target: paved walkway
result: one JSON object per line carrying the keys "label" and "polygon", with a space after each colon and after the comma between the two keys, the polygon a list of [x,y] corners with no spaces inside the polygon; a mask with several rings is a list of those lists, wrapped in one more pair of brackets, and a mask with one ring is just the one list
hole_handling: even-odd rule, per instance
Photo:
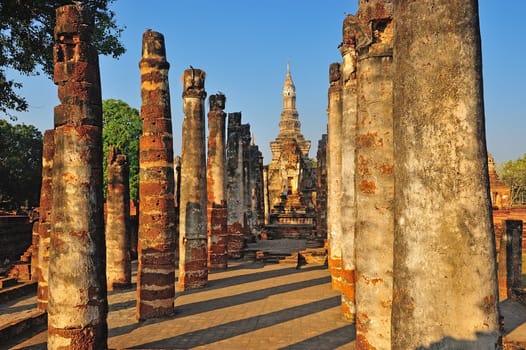
{"label": "paved walkway", "polygon": [[[165,349],[354,349],[353,326],[340,319],[340,294],[330,288],[330,276],[325,266],[304,266],[299,270],[293,265],[247,263],[231,263],[228,270],[210,274],[208,287],[204,289],[179,293],[176,300],[176,314],[171,318],[152,320],[139,323],[135,320],[135,289],[113,292],[108,295],[110,310],[108,317],[109,331],[108,344],[110,348]],[[46,349],[46,331],[4,346],[14,349]],[[8,306],[14,310],[25,311],[34,301],[34,297]]]}
{"label": "paved walkway", "polygon": [[[326,267],[306,265],[297,270],[295,265],[242,262],[231,262],[228,270],[210,274],[208,287],[200,290],[178,293],[175,304],[175,315],[169,318],[152,320],[138,323],[135,318],[135,288],[109,293],[110,312],[108,316],[109,332],[108,344],[110,348],[157,349],[316,349],[354,349],[354,327],[340,319],[340,294],[330,288],[330,277]],[[501,310],[505,317],[506,339],[516,341],[526,341],[526,307],[508,300],[501,303]],[[28,297],[0,306],[0,326],[16,317],[25,317],[36,308],[36,297]],[[0,344],[0,349],[46,349],[47,332],[43,331],[6,344]]]}

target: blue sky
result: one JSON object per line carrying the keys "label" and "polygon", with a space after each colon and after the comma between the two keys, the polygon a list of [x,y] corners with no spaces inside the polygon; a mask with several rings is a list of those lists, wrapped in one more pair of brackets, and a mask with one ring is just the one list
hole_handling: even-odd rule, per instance
{"label": "blue sky", "polygon": [[[181,74],[190,64],[207,72],[206,89],[209,96],[221,90],[227,97],[226,112],[242,111],[243,123],[250,123],[256,141],[264,155],[266,164],[270,161],[270,143],[277,135],[282,102],[281,93],[288,61],[297,90],[297,106],[305,137],[312,141],[310,156],[315,158],[318,140],[326,130],[327,112],[328,64],[342,60],[337,47],[341,40],[341,26],[345,13],[356,13],[357,0],[308,0],[272,0],[258,1],[234,0],[197,2],[188,0],[167,1],[159,0],[117,0],[112,6],[119,24],[126,27],[121,39],[128,51],[118,60],[106,57],[100,57],[103,98],[122,99],[136,109],[140,108],[140,78],[138,63],[140,59],[142,33],[148,28],[164,34],[167,48],[167,58],[170,63],[170,83],[175,154],[180,154],[182,117]],[[519,158],[526,152],[526,112],[522,104],[526,98],[526,70],[522,61],[525,56],[526,42],[519,29],[526,11],[526,0],[479,0],[483,55],[485,105],[488,148],[498,163]],[[53,108],[58,102],[56,86],[46,77],[20,77],[25,86],[20,92],[29,99],[29,112],[17,114],[18,123],[32,124],[43,130],[53,128]]]}

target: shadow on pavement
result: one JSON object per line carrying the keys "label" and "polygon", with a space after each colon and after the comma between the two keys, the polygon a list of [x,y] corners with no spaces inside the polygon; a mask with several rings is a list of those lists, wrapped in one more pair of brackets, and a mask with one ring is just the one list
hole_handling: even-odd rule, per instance
{"label": "shadow on pavement", "polygon": [[266,314],[226,323],[221,325],[183,334],[173,337],[153,342],[138,345],[134,348],[159,348],[168,347],[185,349],[210,344],[246,333],[269,327],[298,318],[326,310],[340,305],[341,300],[341,296],[335,296],[318,301],[289,308]]}

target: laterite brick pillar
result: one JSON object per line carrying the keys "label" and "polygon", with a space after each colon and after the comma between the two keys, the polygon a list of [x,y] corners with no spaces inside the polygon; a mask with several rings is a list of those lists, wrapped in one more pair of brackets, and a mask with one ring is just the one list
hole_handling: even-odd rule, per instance
{"label": "laterite brick pillar", "polygon": [[37,299],[37,308],[40,310],[47,310],[48,298],[49,253],[50,247],[50,235],[52,227],[51,216],[53,189],[52,190],[53,177],[54,137],[54,130],[45,130],[43,137],[42,175],[42,181],[40,197],[39,220],[39,255],[38,276]]}
{"label": "laterite brick pillar", "polygon": [[209,97],[210,110],[208,114],[208,127],[209,131],[208,144],[207,177],[207,198],[208,262],[209,269],[225,269],[228,265],[228,238],[227,215],[226,192],[226,160],[225,147],[226,143],[225,126],[225,119],[226,115],[223,110],[225,106],[226,97],[220,93]]}
{"label": "laterite brick pillar", "polygon": [[179,240],[179,274],[178,285],[179,291],[204,287],[208,282],[207,225],[206,162],[205,127],[205,114],[204,101],[206,94],[204,86],[205,82],[205,71],[191,68],[184,71],[183,76],[183,105],[184,117],[182,135],[182,153],[180,197]]}
{"label": "laterite brick pillar", "polygon": [[245,224],[244,220],[243,169],[243,145],[241,137],[242,133],[241,116],[240,112],[228,113],[228,122],[227,133],[228,137],[227,142],[227,203],[228,221],[227,219],[229,237],[228,244],[228,254],[230,258],[241,258],[244,245],[244,236]]}
{"label": "laterite brick pillar", "polygon": [[107,331],[106,264],[103,213],[102,148],[102,108],[97,50],[90,45],[93,22],[86,9],[77,4],[59,7],[56,11],[54,58],[54,81],[58,86],[58,94],[61,104],[55,107],[54,116],[55,131],[54,138],[52,221],[49,272],[48,333],[48,349],[107,349]]}
{"label": "laterite brick pillar", "polygon": [[329,250],[328,263],[331,274],[332,288],[340,290],[342,279],[341,275],[342,271],[342,245],[341,212],[342,190],[341,181],[342,165],[342,85],[339,72],[340,68],[340,63],[332,63],[330,67],[330,85],[328,93],[328,133],[327,156],[327,185],[328,189],[327,198],[327,230]]}
{"label": "laterite brick pillar", "polygon": [[166,60],[164,38],[162,34],[148,30],[143,34],[142,58],[139,64],[141,75],[141,94],[142,98],[141,115],[143,122],[142,134],[140,138],[139,203],[138,256],[137,291],[137,303],[136,316],[138,320],[142,320],[170,315],[173,313],[175,293],[175,234],[173,143],[168,76],[169,64]]}
{"label": "laterite brick pillar", "polygon": [[106,259],[107,265],[106,269],[108,290],[127,288],[131,285],[130,233],[129,227],[130,217],[129,169],[129,166],[126,155],[122,154],[120,149],[116,147],[111,147],[109,152],[107,172],[108,180],[106,202],[106,224],[105,228],[106,236]]}
{"label": "laterite brick pillar", "polygon": [[392,349],[432,348],[441,349],[494,349],[498,340],[497,289],[495,257],[484,121],[481,49],[477,0],[394,1],[394,90],[395,190],[394,293],[392,320]]}

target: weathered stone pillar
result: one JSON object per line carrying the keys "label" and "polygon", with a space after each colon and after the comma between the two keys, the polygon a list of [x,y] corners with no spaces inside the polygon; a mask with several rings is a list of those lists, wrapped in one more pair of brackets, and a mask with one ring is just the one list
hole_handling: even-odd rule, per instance
{"label": "weathered stone pillar", "polygon": [[316,239],[327,239],[327,134],[322,134],[322,138],[318,142],[317,158],[316,181]]}
{"label": "weathered stone pillar", "polygon": [[244,215],[243,192],[243,144],[241,140],[241,112],[228,113],[228,123],[227,132],[228,136],[227,145],[227,193],[228,231],[229,235],[228,246],[228,253],[230,258],[241,258],[244,245]]}
{"label": "weathered stone pillar", "polygon": [[253,240],[260,234],[262,226],[264,214],[263,203],[263,158],[262,154],[259,150],[259,147],[255,144],[253,135],[249,146],[248,159],[248,192],[250,196],[250,205],[248,219],[247,220],[251,235],[249,236],[250,240]]}
{"label": "weathered stone pillar", "polygon": [[226,143],[225,130],[225,121],[226,113],[222,112],[225,107],[226,97],[222,94],[218,94],[209,96],[210,110],[208,114],[208,127],[209,131],[208,146],[207,175],[207,190],[208,250],[208,265],[210,269],[225,269],[228,265],[228,234],[227,217],[226,190],[226,170],[225,166],[226,160],[225,147]]}
{"label": "weathered stone pillar", "polygon": [[[328,93],[328,134],[327,155],[327,185],[328,189],[327,198],[327,230],[329,250],[328,262],[331,275],[332,289],[341,289],[342,249],[341,212],[341,207],[342,193],[341,189],[342,159],[341,145],[342,139],[342,86],[339,74],[330,74],[330,85]],[[340,72],[340,63],[332,63],[330,67],[330,72]]]}
{"label": "weathered stone pillar", "polygon": [[205,78],[205,71],[191,68],[184,71],[183,76],[183,105],[184,117],[182,135],[182,153],[180,199],[180,229],[179,244],[180,248],[178,290],[185,290],[204,287],[208,282],[207,226],[206,161],[204,100],[207,96],[204,88]]}
{"label": "weathered stone pillar", "polygon": [[356,254],[355,240],[356,214],[360,209],[356,207],[355,182],[356,169],[355,164],[358,85],[356,76],[357,66],[356,40],[354,31],[355,17],[348,14],[343,23],[343,39],[340,49],[343,60],[339,70],[332,74],[342,75],[337,79],[341,79],[342,89],[342,157],[342,193],[341,216],[342,244],[342,305],[342,317],[347,320],[354,321],[356,312],[355,301],[355,292]]}
{"label": "weathered stone pillar", "polygon": [[42,170],[42,180],[40,196],[39,221],[39,253],[38,276],[37,301],[37,308],[40,310],[47,310],[48,298],[49,253],[50,247],[50,235],[52,227],[52,213],[51,215],[53,190],[52,186],[53,180],[54,137],[54,130],[45,130],[43,137]]}
{"label": "weathered stone pillar", "polygon": [[106,264],[103,215],[102,170],[102,113],[98,58],[96,49],[90,45],[93,26],[92,18],[81,5],[67,5],[57,8],[56,15],[54,58],[54,81],[58,86],[58,94],[61,104],[55,107],[55,128],[54,139],[52,221],[49,270],[48,349],[107,349],[107,333]]}
{"label": "weathered stone pillar", "polygon": [[504,220],[504,229],[501,236],[498,260],[498,276],[499,300],[502,300],[513,297],[513,289],[517,288],[522,289],[522,240],[523,222],[519,220]]}
{"label": "weathered stone pillar", "polygon": [[264,225],[268,225],[269,223],[270,211],[269,207],[268,186],[268,165],[267,165],[263,167],[263,196],[264,216]]}
{"label": "weathered stone pillar", "polygon": [[477,1],[423,0],[421,1],[394,1],[394,17],[396,21],[394,43],[394,118],[396,203],[395,212],[393,325],[393,349],[433,348],[440,349],[494,349],[498,338],[496,273],[495,268],[495,252],[491,215],[483,107],[481,52]]}
{"label": "weathered stone pillar", "polygon": [[143,35],[142,58],[139,64],[141,72],[141,94],[142,98],[141,115],[143,122],[143,128],[140,140],[139,224],[138,237],[137,307],[136,316],[138,320],[142,320],[170,315],[173,313],[175,290],[175,238],[173,142],[168,75],[169,64],[166,60],[164,38],[162,34],[148,30]]}
{"label": "weathered stone pillar", "polygon": [[357,348],[391,349],[391,313],[392,295],[394,218],[393,213],[394,189],[393,119],[392,110],[392,84],[393,74],[392,59],[393,51],[392,47],[393,27],[391,2],[385,0],[361,1],[356,16],[348,16],[345,21],[344,36],[344,44],[341,49],[344,62],[344,121],[347,131],[343,133],[343,139],[353,141],[346,141],[344,165],[354,160],[354,169],[342,175],[346,177],[354,173],[355,191],[348,187],[344,189],[344,202],[353,202],[352,197],[355,196],[353,208],[346,205],[342,217],[346,216],[354,210],[356,214],[356,221],[348,220],[344,226],[343,231],[355,229],[354,243],[350,237],[347,241],[349,248],[354,246],[355,267],[349,260],[348,271],[355,276],[356,330]]}
{"label": "weathered stone pillar", "polygon": [[107,172],[108,180],[106,202],[106,224],[105,228],[106,236],[106,260],[107,264],[106,268],[107,286],[108,290],[127,288],[131,285],[130,233],[129,227],[130,215],[129,169],[129,167],[126,155],[122,154],[120,149],[116,147],[111,147],[109,153]]}

